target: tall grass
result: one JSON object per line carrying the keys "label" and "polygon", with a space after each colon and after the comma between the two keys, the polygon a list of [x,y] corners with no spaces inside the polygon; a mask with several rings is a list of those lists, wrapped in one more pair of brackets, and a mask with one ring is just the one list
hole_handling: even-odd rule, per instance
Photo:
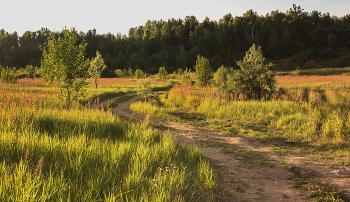
{"label": "tall grass", "polygon": [[[159,134],[145,123],[133,123],[125,121],[109,111],[89,109],[80,106],[68,110],[58,107],[60,103],[55,96],[46,96],[40,100],[35,97],[38,92],[43,93],[45,87],[14,84],[1,85],[0,94],[6,97],[1,97],[0,114],[0,201],[195,201],[200,200],[209,201],[215,190],[216,180],[209,166],[208,162],[198,150],[180,145],[168,134]],[[28,104],[28,98],[34,98],[38,101],[36,105]]]}
{"label": "tall grass", "polygon": [[[173,114],[179,111],[183,111],[194,114],[202,114],[207,122],[213,122],[225,125],[225,122],[240,124],[252,124],[265,126],[274,129],[282,130],[282,134],[284,138],[309,142],[320,144],[337,143],[341,143],[350,144],[349,128],[350,94],[350,84],[348,81],[349,76],[334,76],[322,77],[278,77],[279,89],[272,100],[262,101],[250,100],[252,101],[233,100],[232,97],[219,92],[214,88],[201,88],[193,86],[183,85],[178,85],[174,86],[167,96],[161,96],[161,103],[165,108],[157,109],[163,113]],[[151,109],[147,104],[145,108]],[[153,111],[157,111],[154,105]]]}

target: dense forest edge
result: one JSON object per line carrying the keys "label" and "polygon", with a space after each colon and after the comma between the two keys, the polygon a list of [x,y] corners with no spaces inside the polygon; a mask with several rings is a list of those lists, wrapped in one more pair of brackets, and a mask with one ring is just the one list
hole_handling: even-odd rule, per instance
{"label": "dense forest edge", "polygon": [[[258,15],[254,10],[249,10],[241,16],[233,16],[229,13],[225,15],[217,22],[206,18],[200,23],[195,16],[187,16],[183,19],[149,20],[143,25],[129,29],[128,36],[119,34],[114,35],[110,33],[99,35],[94,28],[85,32],[76,32],[79,43],[83,41],[87,42],[86,57],[90,59],[96,56],[96,51],[100,52],[107,67],[102,73],[102,77],[116,77],[116,69],[140,69],[148,73],[157,73],[160,67],[165,67],[169,73],[178,69],[193,68],[198,54],[208,59],[214,71],[222,65],[229,67],[238,68],[236,61],[241,60],[246,52],[253,43],[261,46],[264,56],[274,64],[273,70],[285,71],[318,68],[346,67],[350,65],[350,14],[340,17],[317,11],[307,12],[299,6],[293,4],[292,8],[284,12],[276,10],[264,15]],[[49,34],[61,36],[63,32],[54,32],[42,27],[39,31],[27,31],[20,37],[17,32],[9,33],[2,29],[0,31],[0,66],[19,69],[28,66],[40,67],[42,58],[41,46],[45,45]]]}

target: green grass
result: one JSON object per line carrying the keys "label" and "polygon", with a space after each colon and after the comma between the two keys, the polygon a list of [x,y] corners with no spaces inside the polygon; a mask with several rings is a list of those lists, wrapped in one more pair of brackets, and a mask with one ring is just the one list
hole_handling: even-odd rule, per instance
{"label": "green grass", "polygon": [[[16,97],[15,88],[9,91],[6,86],[2,86],[0,94],[8,96],[1,100],[0,111],[0,201],[124,201],[212,201],[218,183],[215,177],[215,173],[210,167],[208,160],[194,147],[186,147],[179,144],[170,134],[157,132],[147,123],[130,122],[117,116],[110,111],[88,109],[81,106],[65,109],[54,106],[59,103],[53,98],[38,100],[38,105],[34,106],[21,99]],[[25,91],[25,86],[21,86],[22,97],[27,98],[36,96],[37,91],[32,95]],[[52,103],[41,106],[40,102]],[[12,100],[6,100],[9,96]]]}
{"label": "green grass", "polygon": [[[168,120],[177,120],[181,122],[186,122],[199,127],[211,128],[222,132],[227,135],[240,136],[257,140],[272,147],[277,153],[288,155],[308,156],[329,165],[349,165],[350,150],[349,143],[350,119],[349,90],[346,85],[319,85],[315,83],[316,87],[308,86],[300,88],[289,87],[283,95],[268,101],[254,101],[230,100],[225,96],[210,88],[202,89],[197,87],[181,86],[176,86],[166,95],[160,96],[160,103],[149,102],[143,106],[140,102],[138,107],[132,107],[131,109]],[[316,201],[347,201],[348,199],[342,192],[326,185],[325,183],[317,182],[318,178],[314,176],[304,177],[300,180],[297,174],[294,178],[297,184],[302,183],[311,184],[308,190],[307,186],[303,186]],[[255,162],[257,153],[223,144],[219,146],[226,152],[231,153],[246,163],[252,163],[271,164],[260,156],[261,162]],[[329,82],[322,78],[316,78],[325,80],[325,83]]]}

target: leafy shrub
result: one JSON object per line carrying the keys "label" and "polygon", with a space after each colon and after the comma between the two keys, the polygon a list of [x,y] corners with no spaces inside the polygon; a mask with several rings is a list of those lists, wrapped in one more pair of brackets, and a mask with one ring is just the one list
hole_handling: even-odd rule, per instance
{"label": "leafy shrub", "polygon": [[140,69],[136,69],[135,72],[135,77],[138,79],[144,78],[144,72]]}
{"label": "leafy shrub", "polygon": [[158,78],[161,79],[165,79],[168,74],[167,69],[166,71],[165,67],[160,67],[158,74]]}
{"label": "leafy shrub", "polygon": [[2,82],[9,83],[13,83],[17,81],[18,79],[17,75],[16,70],[15,68],[3,67],[0,66],[0,79]]}
{"label": "leafy shrub", "polygon": [[195,67],[194,67],[196,71],[196,79],[199,85],[203,86],[207,86],[210,84],[212,77],[213,77],[212,72],[213,71],[209,63],[209,60],[206,58],[200,55],[198,55],[197,58]]}

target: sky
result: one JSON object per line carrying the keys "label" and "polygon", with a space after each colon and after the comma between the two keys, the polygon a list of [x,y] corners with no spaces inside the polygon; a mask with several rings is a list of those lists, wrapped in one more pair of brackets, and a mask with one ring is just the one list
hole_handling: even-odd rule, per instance
{"label": "sky", "polygon": [[331,16],[336,16],[341,17],[350,13],[350,0],[249,0],[178,0],[174,1],[166,0],[100,0],[96,1],[86,0],[16,0],[0,0],[0,28],[10,33],[17,32],[20,36],[26,31],[37,31],[43,28],[47,28],[53,31],[60,31],[64,28],[74,28],[85,33],[89,30],[96,29],[97,34],[105,34],[110,33],[114,35],[118,33],[127,35],[129,29],[135,27],[143,25],[149,20],[167,20],[171,18],[179,19],[183,19],[187,16],[195,16],[200,23],[207,17],[211,20],[217,21],[230,12],[234,16],[241,16],[247,11],[251,9],[259,15],[263,15],[278,10],[284,13],[295,4],[310,13],[315,10],[324,13],[329,12]]}

